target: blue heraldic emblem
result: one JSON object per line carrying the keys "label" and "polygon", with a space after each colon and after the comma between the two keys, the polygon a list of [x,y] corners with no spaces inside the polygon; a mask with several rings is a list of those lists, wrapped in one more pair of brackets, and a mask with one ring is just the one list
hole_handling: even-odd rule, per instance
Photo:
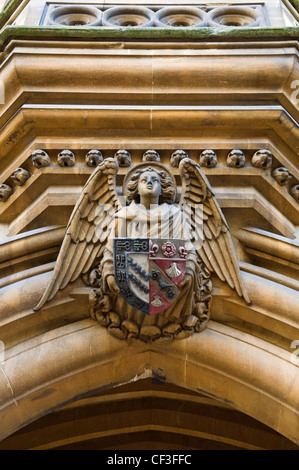
{"label": "blue heraldic emblem", "polygon": [[113,242],[113,253],[115,278],[120,291],[120,295],[134,308],[148,315],[154,315],[165,310],[178,299],[181,291],[180,285],[185,276],[187,252],[184,240],[174,239],[126,238],[115,238]]}

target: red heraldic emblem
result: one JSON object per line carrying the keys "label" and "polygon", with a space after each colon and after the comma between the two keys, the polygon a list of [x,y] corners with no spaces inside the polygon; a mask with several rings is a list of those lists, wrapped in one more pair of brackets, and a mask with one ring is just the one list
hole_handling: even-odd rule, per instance
{"label": "red heraldic emblem", "polygon": [[124,239],[116,238],[114,241],[114,259],[115,275],[116,281],[120,289],[120,293],[130,305],[146,314],[153,315],[157,314],[165,310],[177,300],[180,294],[180,283],[184,280],[186,269],[187,251],[185,247],[186,241],[179,239],[145,239],[147,238],[133,239],[128,238]]}

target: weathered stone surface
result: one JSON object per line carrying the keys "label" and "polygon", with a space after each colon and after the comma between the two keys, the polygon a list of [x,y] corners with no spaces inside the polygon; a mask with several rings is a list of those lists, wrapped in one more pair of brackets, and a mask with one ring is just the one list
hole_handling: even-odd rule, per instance
{"label": "weathered stone surface", "polygon": [[[240,26],[240,21],[255,22],[259,20],[235,0],[231,2],[234,12],[220,1],[218,15],[202,15],[212,23],[209,28],[189,27],[193,20],[180,10],[162,12],[163,28],[158,28],[152,15],[146,16],[148,5],[138,13],[151,23],[148,28],[129,26],[127,12],[108,18],[115,26],[104,29],[99,23],[96,28],[87,26],[103,19],[93,8],[76,13],[85,16],[83,27],[68,24],[49,28],[40,25],[45,5],[40,1],[23,17],[13,18],[10,1],[0,17],[1,26],[15,20],[17,25],[6,28],[0,35],[1,86],[6,91],[0,117],[0,180],[5,196],[0,205],[0,232],[4,238],[0,242],[0,438],[18,438],[14,431],[24,428],[19,437],[24,447],[51,448],[85,442],[89,431],[76,426],[74,415],[69,426],[61,425],[58,409],[69,411],[69,405],[83,413],[79,423],[87,423],[89,417],[83,405],[118,403],[118,416],[107,411],[104,419],[95,419],[104,426],[90,431],[96,442],[99,433],[125,435],[121,419],[126,419],[127,433],[150,429],[151,433],[166,431],[174,437],[191,435],[202,436],[212,445],[248,448],[294,445],[299,445],[298,412],[298,263],[298,181],[298,29],[285,27],[279,0],[271,0],[264,5],[266,28]],[[139,327],[133,318],[123,319],[115,312],[90,318],[90,302],[98,300],[89,293],[98,286],[99,273],[95,265],[89,280],[84,276],[69,284],[38,312],[34,310],[51,277],[71,213],[85,184],[101,158],[90,149],[100,149],[104,162],[108,158],[120,163],[115,188],[119,196],[126,176],[135,165],[141,163],[147,149],[148,165],[158,160],[169,167],[177,186],[177,205],[182,192],[178,163],[185,156],[200,164],[226,220],[238,261],[241,277],[251,302],[247,303],[213,272],[210,279],[213,288],[209,319],[200,334],[193,334],[198,327],[197,315],[190,315],[179,324],[170,322],[162,326],[164,337],[159,336],[161,330],[152,321]],[[152,404],[157,398],[159,413],[143,408],[140,415],[123,412],[136,400],[143,403],[148,390],[146,379],[152,383],[149,396]],[[256,420],[245,428],[242,438],[233,433],[232,411]],[[193,412],[193,405],[199,396],[213,412],[213,425],[209,428],[206,408],[200,420]],[[28,170],[30,178],[24,172],[19,184],[11,177],[20,168]],[[170,414],[170,405],[161,401],[167,397],[173,404],[176,399],[181,406]],[[217,417],[225,408],[227,412],[217,435]],[[233,149],[240,149],[244,159],[227,158]],[[38,420],[49,417],[55,423],[51,429]],[[189,425],[183,426],[184,408],[189,410]],[[77,16],[68,9],[67,21],[80,21]],[[57,155],[69,148],[69,155],[58,163]],[[198,302],[197,313],[205,314],[205,302]],[[170,383],[182,388],[170,396]],[[124,386],[126,395],[116,394],[119,385]],[[2,440],[0,448],[11,445],[12,441]],[[213,243],[210,255],[219,258]],[[165,387],[158,396],[157,381]],[[61,10],[57,9],[57,21],[62,22]],[[42,436],[39,444],[29,438]],[[37,426],[35,431],[27,427],[29,422]],[[261,433],[253,440],[253,428]],[[84,209],[85,220],[93,216]],[[194,0],[188,6],[199,6]]]}

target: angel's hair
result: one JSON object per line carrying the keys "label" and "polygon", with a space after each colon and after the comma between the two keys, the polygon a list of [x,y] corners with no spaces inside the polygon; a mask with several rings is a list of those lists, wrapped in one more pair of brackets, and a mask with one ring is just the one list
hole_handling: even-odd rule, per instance
{"label": "angel's hair", "polygon": [[172,180],[165,171],[161,171],[155,168],[151,167],[145,167],[147,168],[140,169],[133,173],[127,185],[127,198],[128,202],[134,201],[138,203],[140,201],[140,197],[138,191],[138,184],[140,175],[148,171],[153,171],[157,173],[160,179],[161,189],[161,195],[158,203],[172,203],[175,192],[175,188]]}

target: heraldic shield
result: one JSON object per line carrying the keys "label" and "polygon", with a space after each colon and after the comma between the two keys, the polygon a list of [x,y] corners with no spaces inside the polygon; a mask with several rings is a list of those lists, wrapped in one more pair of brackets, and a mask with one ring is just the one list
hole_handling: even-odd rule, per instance
{"label": "heraldic shield", "polygon": [[180,294],[180,284],[185,276],[186,269],[187,251],[185,247],[186,241],[178,239],[122,238],[115,238],[113,241],[113,252],[115,279],[120,290],[120,295],[134,308],[148,315],[155,315],[165,310],[176,301]]}

